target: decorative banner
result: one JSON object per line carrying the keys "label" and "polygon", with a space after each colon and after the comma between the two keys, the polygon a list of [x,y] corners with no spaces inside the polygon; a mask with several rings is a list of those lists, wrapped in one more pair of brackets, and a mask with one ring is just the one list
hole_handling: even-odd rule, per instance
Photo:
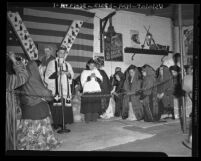
{"label": "decorative banner", "polygon": [[189,26],[187,27],[183,27],[184,43],[183,41],[184,45],[183,45],[184,47],[185,62],[184,64],[192,65],[193,61],[192,63],[193,59],[193,26]]}
{"label": "decorative banner", "polygon": [[131,43],[131,47],[137,48],[141,48],[140,44],[139,31],[135,30],[130,30],[130,35]]}
{"label": "decorative banner", "polygon": [[105,61],[123,61],[123,49],[122,34],[118,33],[115,33],[117,34],[110,39],[108,36],[105,40],[104,38],[104,47],[105,57]]}
{"label": "decorative banner", "polygon": [[83,23],[83,21],[77,20],[78,21],[73,21],[73,22],[68,31],[65,37],[62,42],[61,46],[63,46],[67,48],[66,53],[65,58],[67,57],[72,46],[72,45],[74,42],[78,34]]}
{"label": "decorative banner", "polygon": [[28,56],[30,59],[31,60],[37,60],[38,58],[38,51],[35,44],[34,43],[27,29],[26,28],[26,27],[22,21],[22,20],[18,12],[14,13],[10,11],[8,11],[7,14],[8,19],[14,29],[15,33],[16,33],[25,52]]}

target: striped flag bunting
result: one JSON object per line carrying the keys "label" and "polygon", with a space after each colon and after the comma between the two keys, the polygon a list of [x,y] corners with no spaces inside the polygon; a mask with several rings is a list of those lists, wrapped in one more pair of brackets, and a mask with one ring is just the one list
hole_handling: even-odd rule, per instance
{"label": "striped flag bunting", "polygon": [[[59,47],[66,34],[70,26],[74,20],[80,20],[84,22],[74,42],[67,58],[66,59],[72,66],[75,73],[75,77],[79,75],[86,66],[86,62],[93,57],[93,42],[94,38],[93,33],[94,26],[93,22],[94,18],[94,14],[86,11],[74,9],[67,9],[44,7],[17,7],[13,8],[7,8],[14,12],[18,11],[29,33],[33,40],[36,45],[46,44],[55,46]],[[14,31],[7,20],[7,50],[11,50],[20,55],[24,53],[19,41]],[[44,52],[39,50],[39,58],[44,56]]]}

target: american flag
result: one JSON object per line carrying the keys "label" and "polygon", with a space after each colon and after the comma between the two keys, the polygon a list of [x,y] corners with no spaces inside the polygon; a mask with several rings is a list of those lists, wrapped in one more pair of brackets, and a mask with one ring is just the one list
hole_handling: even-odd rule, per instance
{"label": "american flag", "polygon": [[[93,22],[94,18],[94,14],[86,11],[74,9],[55,8],[45,7],[13,7],[8,9],[8,11],[19,12],[22,19],[36,46],[38,46],[41,44],[51,44],[55,46],[59,47],[63,39],[64,38],[69,27],[72,24],[73,20],[81,20],[84,22],[77,37],[74,42],[68,56],[66,60],[71,64],[75,73],[75,77],[79,75],[86,66],[86,62],[93,57],[93,42],[94,38],[93,33],[94,26]],[[20,55],[24,55],[24,52],[17,37],[8,20],[7,21],[7,50],[11,50]],[[39,51],[39,57],[41,57],[40,53],[41,54],[45,54]]]}

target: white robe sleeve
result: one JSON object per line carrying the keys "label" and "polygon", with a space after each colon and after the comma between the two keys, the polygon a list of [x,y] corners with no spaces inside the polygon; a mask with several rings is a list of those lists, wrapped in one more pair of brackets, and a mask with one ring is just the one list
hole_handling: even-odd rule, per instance
{"label": "white robe sleeve", "polygon": [[85,83],[86,83],[88,75],[89,77],[88,71],[84,70],[81,74],[81,79],[80,77],[81,80],[81,84],[83,88]]}

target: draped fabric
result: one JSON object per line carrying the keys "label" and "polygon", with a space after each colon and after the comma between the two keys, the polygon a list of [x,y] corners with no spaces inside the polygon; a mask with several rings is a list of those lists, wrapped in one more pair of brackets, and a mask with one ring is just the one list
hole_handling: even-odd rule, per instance
{"label": "draped fabric", "polygon": [[[17,125],[16,118],[16,107],[18,106],[16,100],[16,96],[15,94],[8,91],[6,91],[6,150],[14,150],[16,145],[16,139],[15,141],[16,131],[16,123]],[[18,64],[13,66],[16,74],[8,75],[10,74],[6,73],[6,90],[14,90],[24,84],[28,79],[29,75],[25,68],[23,64]]]}
{"label": "draped fabric", "polygon": [[17,134],[17,150],[34,150],[43,151],[41,150],[49,151],[61,146],[62,142],[63,141],[58,140],[55,136],[51,126],[51,122],[49,117],[39,120],[32,120],[28,119],[22,120],[20,121],[19,128]]}
{"label": "draped fabric", "polygon": [[142,101],[143,102],[144,114],[144,121],[158,121],[160,118],[160,111],[158,107],[157,96],[157,90],[156,83],[155,72],[153,68],[149,66],[145,66],[143,69],[144,72],[146,72],[146,76],[143,78],[142,85],[143,97],[144,97]]}
{"label": "draped fabric", "polygon": [[[93,34],[94,26],[94,15],[96,14],[90,12],[76,9],[59,8],[47,7],[23,7],[25,8],[17,7],[10,7],[7,9],[15,12],[18,11],[31,37],[36,45],[41,44],[47,44],[59,46],[64,38],[70,26],[74,20],[80,20],[84,22],[74,42],[67,58],[66,59],[72,66],[75,73],[75,78],[82,72],[85,67],[86,63],[89,59],[93,57],[93,44],[94,38]],[[7,20],[7,49],[23,55],[24,51],[23,51],[19,41],[14,32],[9,22]],[[44,51],[39,50],[39,58],[43,57]]]}
{"label": "draped fabric", "polygon": [[[42,98],[36,96],[47,96],[47,98],[46,99],[51,96],[50,93],[50,91],[45,87],[41,78],[37,64],[36,65],[35,61],[29,61],[27,65],[27,69],[30,75],[30,77],[27,83],[21,87],[21,90],[27,94],[30,94],[21,97],[21,102],[23,106],[29,105],[30,106],[36,105],[37,104],[41,102],[42,102]],[[29,96],[31,95],[37,95],[35,96]]]}
{"label": "draped fabric", "polygon": [[[111,84],[110,81],[107,75],[104,70],[100,69],[99,70],[100,74],[102,75],[103,81],[100,83],[101,91],[102,94],[110,94],[111,90],[112,86],[111,88]],[[104,97],[101,99],[101,103],[102,111],[101,113],[105,112],[109,105],[109,103],[110,97]]]}
{"label": "draped fabric", "polygon": [[172,110],[173,112],[174,102],[174,95],[173,97],[174,88],[173,79],[168,67],[164,66],[162,66],[163,71],[163,75],[159,74],[158,78],[157,79],[157,93],[159,94],[164,93],[163,99],[159,100],[159,105],[160,107],[158,108],[163,109],[162,112],[163,114],[167,114],[171,112]]}
{"label": "draped fabric", "polygon": [[120,81],[116,80],[116,79],[115,77],[114,86],[116,86],[115,91],[118,95],[119,96],[114,95],[115,105],[115,116],[122,116],[122,112],[123,98],[123,94],[118,94],[124,92],[124,88],[123,90],[125,78],[123,73],[120,71],[119,71],[115,73],[115,76],[118,75],[120,79]]}
{"label": "draped fabric", "polygon": [[158,84],[159,84],[157,89],[158,93],[169,92],[167,93],[172,93],[173,91],[173,81],[172,76],[168,67],[164,66],[162,66],[163,70],[163,75],[159,74],[158,78],[157,79]]}
{"label": "draped fabric", "polygon": [[[135,115],[138,121],[139,120],[143,119],[143,108],[141,103],[139,99],[140,96],[138,95],[125,95],[123,101],[123,109],[122,114],[123,116],[128,115],[129,109],[129,103],[131,100],[133,110]],[[139,78],[139,74],[140,74],[137,68],[135,68],[135,75],[131,83],[130,82],[129,75],[128,71],[126,74],[126,79],[124,83],[124,88],[125,92],[130,92],[135,93],[135,92],[140,90],[141,88],[141,80]]]}

